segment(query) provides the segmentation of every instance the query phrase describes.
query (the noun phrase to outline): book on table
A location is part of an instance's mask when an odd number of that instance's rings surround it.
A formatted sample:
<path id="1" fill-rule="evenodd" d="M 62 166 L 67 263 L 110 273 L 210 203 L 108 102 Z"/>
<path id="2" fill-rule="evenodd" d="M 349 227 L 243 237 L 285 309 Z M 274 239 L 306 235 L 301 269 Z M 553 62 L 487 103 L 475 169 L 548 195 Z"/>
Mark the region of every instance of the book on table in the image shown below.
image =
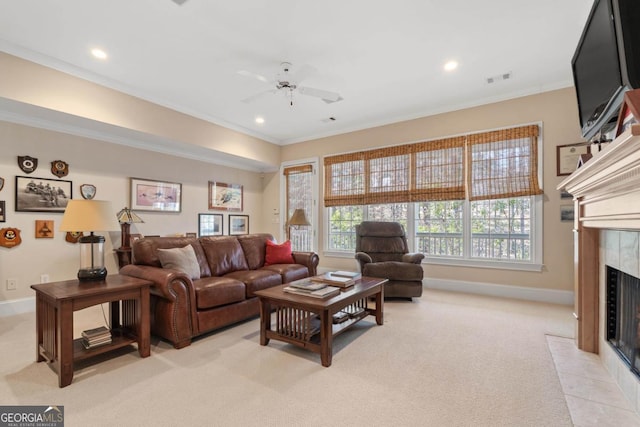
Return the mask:
<path id="1" fill-rule="evenodd" d="M 81 333 L 82 337 L 82 343 L 86 349 L 89 349 L 103 345 L 112 343 L 112 337 L 111 330 L 106 327 L 102 326 L 100 327 L 86 330 Z"/>
<path id="2" fill-rule="evenodd" d="M 311 291 L 318 290 L 329 286 L 325 283 L 312 281 L 310 278 L 305 278 L 288 283 L 288 286 L 298 289 Z"/>
<path id="3" fill-rule="evenodd" d="M 283 288 L 284 292 L 300 295 L 308 296 L 316 298 L 327 298 L 336 295 L 340 293 L 340 289 L 335 287 L 326 286 L 320 289 L 314 290 L 309 290 L 301 289 L 289 286 Z"/>
<path id="4" fill-rule="evenodd" d="M 344 271 L 340 270 L 341 271 L 334 271 L 329 274 L 333 277 L 342 277 L 354 280 L 354 281 L 362 278 L 362 274 L 359 272 Z"/>
<path id="5" fill-rule="evenodd" d="M 314 282 L 318 282 L 327 284 L 331 286 L 340 287 L 344 288 L 352 286 L 355 284 L 355 280 L 350 278 L 345 277 L 333 276 L 330 272 L 324 274 L 310 277 L 310 280 Z"/>

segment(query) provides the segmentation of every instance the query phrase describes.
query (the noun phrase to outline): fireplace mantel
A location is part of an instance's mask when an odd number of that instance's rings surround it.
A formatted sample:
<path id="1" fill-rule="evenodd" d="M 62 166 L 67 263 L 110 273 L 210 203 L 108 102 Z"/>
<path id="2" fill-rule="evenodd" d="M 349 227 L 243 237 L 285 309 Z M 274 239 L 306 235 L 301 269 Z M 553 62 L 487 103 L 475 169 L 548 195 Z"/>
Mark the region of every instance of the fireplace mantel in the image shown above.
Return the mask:
<path id="1" fill-rule="evenodd" d="M 601 152 L 592 158 L 558 185 L 558 189 L 564 189 L 573 196 L 576 202 L 575 218 L 585 227 L 640 230 L 640 124 L 635 124 L 625 131 Z"/>

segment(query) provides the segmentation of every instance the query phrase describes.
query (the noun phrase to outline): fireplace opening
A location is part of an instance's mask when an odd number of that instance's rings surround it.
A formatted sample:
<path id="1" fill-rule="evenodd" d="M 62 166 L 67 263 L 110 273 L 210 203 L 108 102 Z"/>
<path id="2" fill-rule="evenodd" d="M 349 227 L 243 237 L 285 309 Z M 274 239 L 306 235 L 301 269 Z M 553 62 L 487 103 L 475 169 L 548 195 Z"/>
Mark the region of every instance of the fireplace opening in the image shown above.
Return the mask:
<path id="1" fill-rule="evenodd" d="M 635 375 L 640 379 L 640 354 L 639 350 L 640 320 L 640 279 L 611 267 L 606 266 L 606 339 Z"/>

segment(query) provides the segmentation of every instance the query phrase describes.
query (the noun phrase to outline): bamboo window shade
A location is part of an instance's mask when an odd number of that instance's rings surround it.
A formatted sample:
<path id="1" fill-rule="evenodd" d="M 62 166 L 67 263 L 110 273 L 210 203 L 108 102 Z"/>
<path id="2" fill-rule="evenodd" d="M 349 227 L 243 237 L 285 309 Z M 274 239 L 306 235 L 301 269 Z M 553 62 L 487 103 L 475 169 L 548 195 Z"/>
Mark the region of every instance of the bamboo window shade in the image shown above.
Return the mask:
<path id="1" fill-rule="evenodd" d="M 451 200 L 462 200 L 468 197 L 473 200 L 542 194 L 537 177 L 537 147 L 538 125 L 520 127 L 358 152 L 324 157 L 325 172 L 324 203 L 326 207 L 337 206 Z"/>
<path id="2" fill-rule="evenodd" d="M 469 200 L 482 200 L 542 194 L 538 180 L 538 170 L 537 161 L 538 157 L 537 140 L 539 129 L 536 125 L 525 126 L 470 135 L 468 139 L 467 159 L 470 170 L 468 181 Z"/>

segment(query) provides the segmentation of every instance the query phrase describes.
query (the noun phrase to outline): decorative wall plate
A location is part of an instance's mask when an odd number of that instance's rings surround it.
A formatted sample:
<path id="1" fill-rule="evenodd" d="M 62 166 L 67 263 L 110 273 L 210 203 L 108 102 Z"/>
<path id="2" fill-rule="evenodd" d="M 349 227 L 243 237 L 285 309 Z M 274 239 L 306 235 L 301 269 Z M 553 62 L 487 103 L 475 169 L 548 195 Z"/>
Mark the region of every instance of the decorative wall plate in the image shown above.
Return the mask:
<path id="1" fill-rule="evenodd" d="M 96 188 L 94 185 L 88 184 L 84 184 L 80 186 L 81 194 L 84 199 L 86 199 L 90 200 L 94 198 L 96 193 Z"/>
<path id="2" fill-rule="evenodd" d="M 18 165 L 22 171 L 28 174 L 32 173 L 33 172 L 37 169 L 38 164 L 38 160 L 39 159 L 28 156 L 18 156 Z"/>
<path id="3" fill-rule="evenodd" d="M 20 245 L 21 241 L 20 230 L 16 228 L 2 228 L 0 231 L 0 246 L 10 248 Z"/>
<path id="4" fill-rule="evenodd" d="M 67 232 L 66 235 L 65 240 L 70 243 L 74 243 L 74 244 L 78 242 L 78 239 L 84 235 L 83 232 Z"/>
<path id="5" fill-rule="evenodd" d="M 35 237 L 38 238 L 54 238 L 54 225 L 52 220 L 36 220 Z"/>
<path id="6" fill-rule="evenodd" d="M 68 169 L 68 164 L 65 162 L 61 160 L 55 160 L 51 162 L 51 171 L 56 177 L 61 178 L 67 175 L 68 175 L 69 170 Z"/>

